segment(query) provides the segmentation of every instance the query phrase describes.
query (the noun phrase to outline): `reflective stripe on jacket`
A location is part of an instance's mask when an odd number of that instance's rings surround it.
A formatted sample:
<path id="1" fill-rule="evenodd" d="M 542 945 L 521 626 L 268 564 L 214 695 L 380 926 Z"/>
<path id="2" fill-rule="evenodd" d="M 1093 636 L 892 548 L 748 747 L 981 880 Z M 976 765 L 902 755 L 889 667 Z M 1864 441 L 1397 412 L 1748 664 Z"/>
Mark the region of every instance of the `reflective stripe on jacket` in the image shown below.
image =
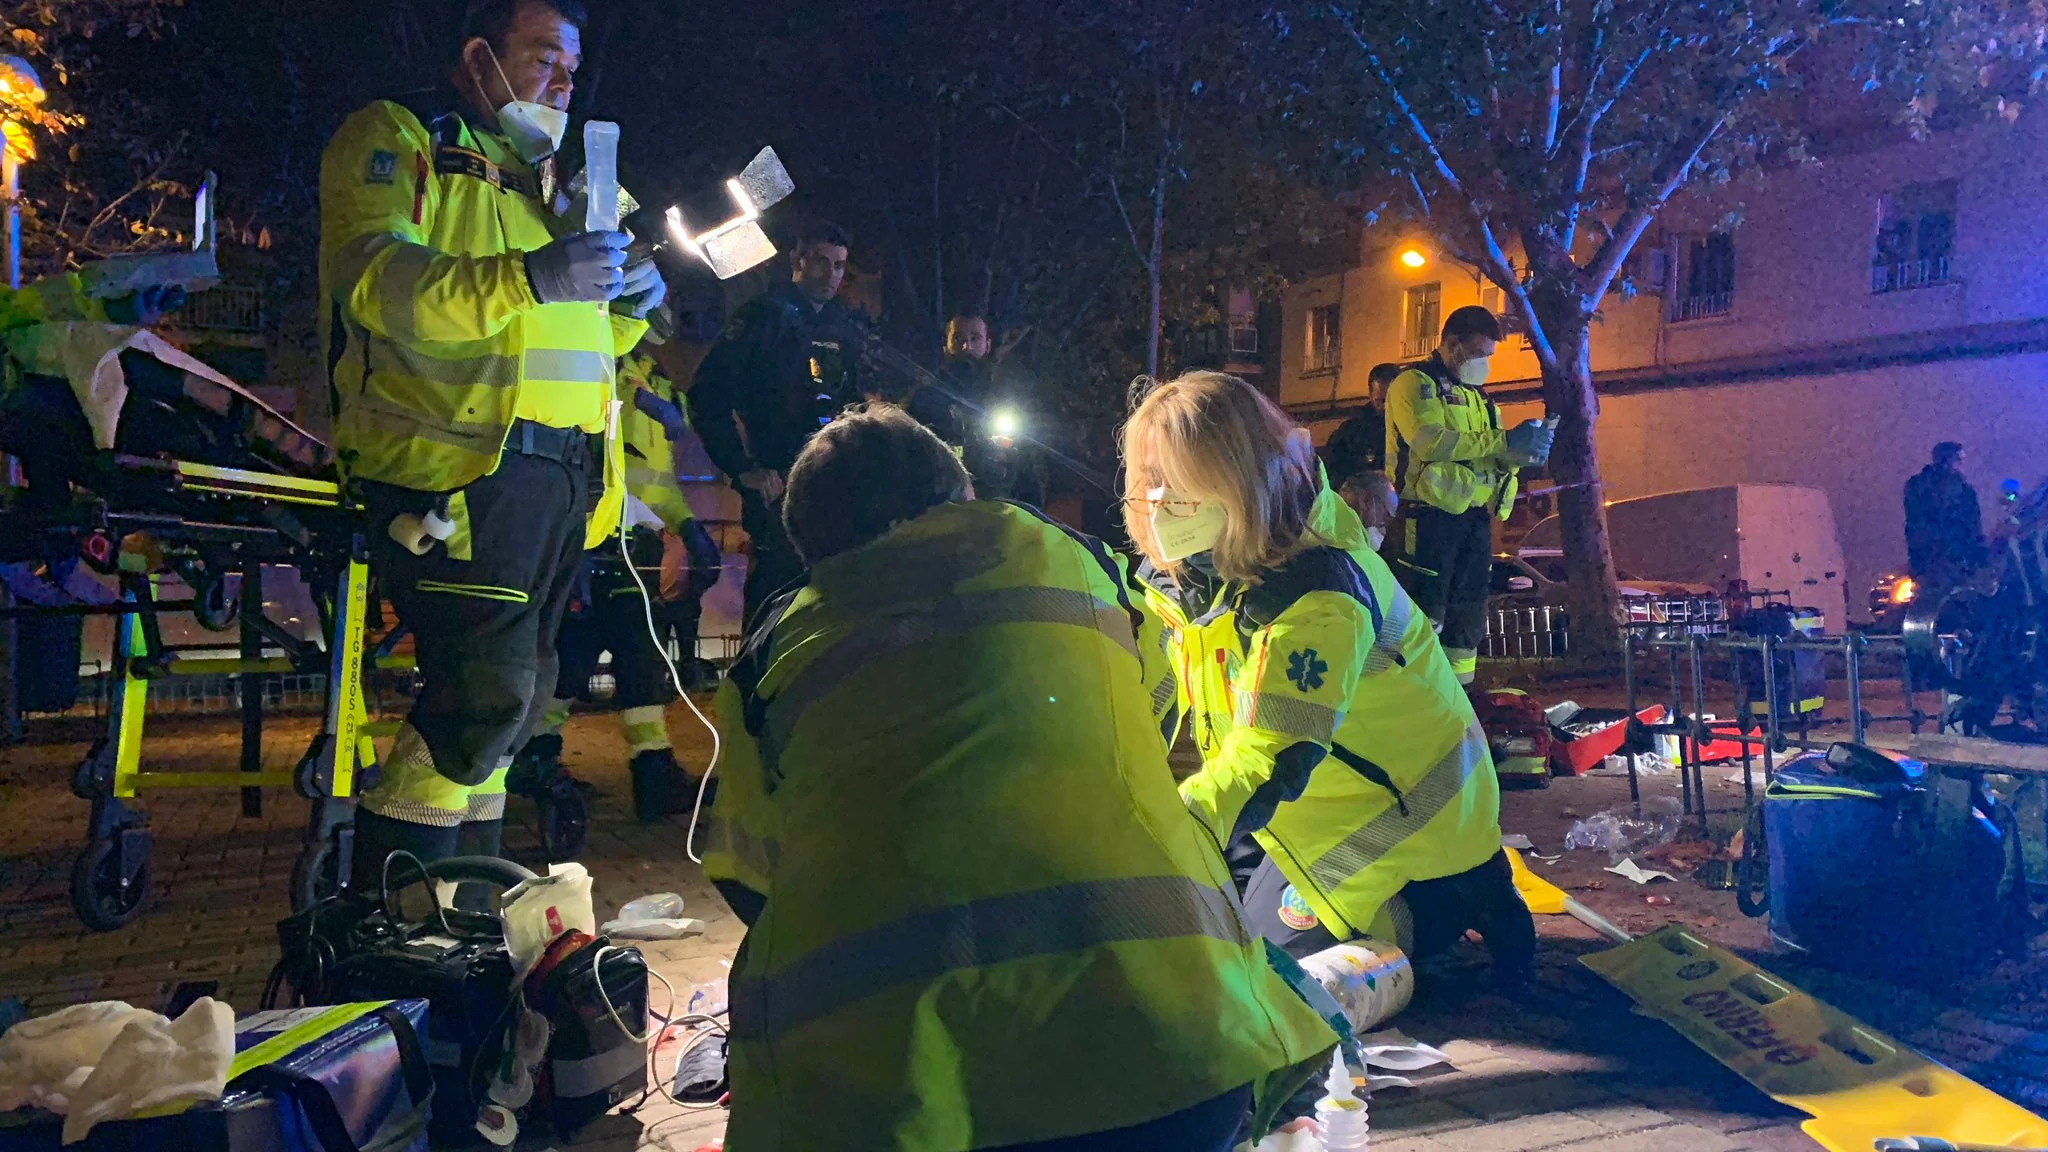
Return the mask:
<path id="1" fill-rule="evenodd" d="M 646 326 L 593 303 L 540 304 L 523 270 L 525 255 L 555 238 L 532 172 L 496 136 L 475 132 L 458 116 L 441 117 L 431 129 L 395 102 L 378 101 L 350 116 L 323 154 L 320 180 L 322 337 L 336 408 L 334 444 L 345 469 L 353 476 L 421 491 L 451 492 L 494 470 L 523 387 L 531 382 L 590 387 L 611 398 L 617 352 L 636 343 Z M 606 458 L 606 495 L 593 513 L 587 539 L 593 546 L 614 531 L 624 498 L 618 437 L 612 436 Z"/>
<path id="2" fill-rule="evenodd" d="M 1370 926 L 1385 901 L 1410 881 L 1450 876 L 1484 863 L 1499 849 L 1498 786 L 1484 735 L 1430 625 L 1367 543 L 1356 514 L 1326 487 L 1312 510 L 1310 530 L 1325 544 L 1300 553 L 1254 588 L 1232 584 L 1201 593 L 1151 573 L 1152 602 L 1176 633 L 1182 695 L 1205 764 L 1180 787 L 1185 800 L 1226 845 L 1238 831 L 1251 831 L 1297 891 L 1339 939 Z"/>
<path id="3" fill-rule="evenodd" d="M 981 501 L 937 507 L 864 547 L 817 564 L 806 586 L 766 613 L 773 639 L 739 670 L 717 713 L 729 756 L 713 826 L 737 830 L 713 877 L 743 877 L 748 840 L 773 839 L 756 891 L 767 896 L 732 971 L 732 1116 L 727 1145 L 737 1151 L 905 1148 L 945 1152 L 1103 1132 L 1157 1118 L 1253 1082 L 1271 1106 L 1297 1086 L 1333 1041 L 1324 1025 L 1273 973 L 1240 916 L 1222 855 L 1177 798 L 1153 716 L 1137 632 L 1144 613 L 1114 556 L 1018 505 Z"/>
<path id="4" fill-rule="evenodd" d="M 1403 501 L 1416 501 L 1455 515 L 1475 506 L 1491 506 L 1502 520 L 1511 512 L 1518 483 L 1518 471 L 1498 461 L 1507 446 L 1498 407 L 1482 390 L 1459 383 L 1435 356 L 1404 371 L 1388 388 L 1386 427 L 1387 444 L 1386 467 Z"/>

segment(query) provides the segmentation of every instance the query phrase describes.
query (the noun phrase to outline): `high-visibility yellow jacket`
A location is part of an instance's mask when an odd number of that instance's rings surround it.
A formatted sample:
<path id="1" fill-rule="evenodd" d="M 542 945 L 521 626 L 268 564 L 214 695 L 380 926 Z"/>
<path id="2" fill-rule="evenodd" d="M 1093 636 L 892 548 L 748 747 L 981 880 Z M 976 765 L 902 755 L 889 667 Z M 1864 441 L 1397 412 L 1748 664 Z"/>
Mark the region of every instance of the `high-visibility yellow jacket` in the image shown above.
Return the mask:
<path id="1" fill-rule="evenodd" d="M 1498 785 L 1484 734 L 1426 616 L 1419 611 L 1368 544 L 1358 516 L 1326 487 L 1313 507 L 1309 531 L 1323 543 L 1300 553 L 1256 586 L 1200 584 L 1192 572 L 1180 586 L 1159 573 L 1144 573 L 1154 605 L 1175 631 L 1182 697 L 1205 764 L 1180 786 L 1184 799 L 1223 843 L 1250 830 L 1323 925 L 1340 939 L 1367 932 L 1386 901 L 1410 881 L 1454 875 L 1486 862 L 1500 848 Z"/>
<path id="2" fill-rule="evenodd" d="M 1476 506 L 1489 506 L 1503 521 L 1511 513 L 1518 482 L 1517 468 L 1499 460 L 1507 445 L 1498 407 L 1482 390 L 1460 383 L 1435 355 L 1399 375 L 1388 388 L 1386 429 L 1386 467 L 1403 501 L 1419 502 L 1456 515 Z"/>
<path id="3" fill-rule="evenodd" d="M 625 483 L 628 491 L 662 519 L 664 528 L 675 532 L 694 515 L 677 478 L 675 452 L 664 425 L 635 406 L 635 393 L 643 389 L 687 415 L 683 396 L 650 355 L 638 351 L 622 359 L 618 373 L 619 425 L 623 443 Z"/>
<path id="4" fill-rule="evenodd" d="M 351 115 L 322 157 L 320 273 L 322 349 L 332 369 L 335 447 L 344 468 L 354 477 L 427 492 L 451 492 L 493 471 L 525 385 L 589 385 L 612 398 L 616 357 L 638 341 L 646 326 L 594 303 L 540 304 L 524 272 L 524 255 L 551 242 L 555 221 L 542 200 L 536 174 L 493 134 L 475 131 L 457 114 L 427 124 L 398 104 L 379 100 Z M 615 530 L 624 497 L 620 438 L 610 436 L 606 454 L 606 496 L 592 516 L 586 541 L 593 546 Z"/>
<path id="5" fill-rule="evenodd" d="M 1221 852 L 1178 800 L 1148 698 L 1152 685 L 1136 632 L 1143 604 L 1114 555 L 1017 504 L 977 502 L 938 507 L 814 568 L 806 587 L 768 611 L 772 640 L 750 642 L 717 709 L 727 752 L 706 871 L 767 896 L 732 971 L 732 1152 L 903 1149 L 944 1152 L 1039 1141 L 1145 1123 L 1251 1083 L 1269 1112 L 1326 1060 L 1333 1035 L 1269 968 L 1261 945 L 1242 924 Z"/>

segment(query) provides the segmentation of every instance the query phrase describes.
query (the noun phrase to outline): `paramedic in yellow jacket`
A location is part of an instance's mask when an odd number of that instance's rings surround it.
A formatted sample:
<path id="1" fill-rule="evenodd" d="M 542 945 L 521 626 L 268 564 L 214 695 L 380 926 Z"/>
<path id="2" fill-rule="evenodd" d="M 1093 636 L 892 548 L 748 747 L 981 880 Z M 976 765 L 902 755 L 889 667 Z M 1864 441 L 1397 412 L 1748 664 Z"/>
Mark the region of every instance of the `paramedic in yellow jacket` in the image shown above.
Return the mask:
<path id="1" fill-rule="evenodd" d="M 323 340 L 332 373 L 336 456 L 372 511 L 372 559 L 385 591 L 414 635 L 423 686 L 358 814 L 354 875 L 375 878 L 390 850 L 405 849 L 423 859 L 497 851 L 511 753 L 555 686 L 555 636 L 583 550 L 613 533 L 623 498 L 618 438 L 607 435 L 617 357 L 637 342 L 665 289 L 651 262 L 624 267 L 625 233 L 588 232 L 551 210 L 564 203 L 553 155 L 563 135 L 584 14 L 576 0 L 471 0 L 440 104 L 418 110 L 379 100 L 349 116 L 323 155 L 320 183 Z M 422 555 L 402 542 L 408 520 L 433 511 Z"/>
<path id="2" fill-rule="evenodd" d="M 1469 306 L 1454 310 L 1443 325 L 1440 345 L 1431 357 L 1397 376 L 1387 391 L 1386 464 L 1402 503 L 1402 513 L 1385 554 L 1404 588 L 1441 631 L 1441 640 L 1461 684 L 1473 682 L 1478 649 L 1484 635 L 1494 518 L 1505 520 L 1512 511 L 1519 468 L 1546 461 L 1553 432 L 1539 419 L 1503 430 L 1498 408 L 1483 390 L 1490 358 L 1503 334 L 1495 317 L 1484 308 Z"/>
<path id="3" fill-rule="evenodd" d="M 1500 842 L 1498 788 L 1484 735 L 1428 621 L 1370 548 L 1358 516 L 1324 483 L 1307 434 L 1248 383 L 1221 373 L 1199 372 L 1160 386 L 1144 399 L 1124 428 L 1127 527 L 1147 558 L 1141 574 L 1176 637 L 1181 690 L 1204 766 L 1180 786 L 1185 801 L 1224 846 L 1254 928 L 1298 958 L 1358 934 L 1393 940 L 1421 956 L 1446 947 L 1471 928 L 1486 938 L 1497 979 L 1511 986 L 1526 978 L 1533 955 L 1533 923 L 1516 893 Z"/>
<path id="4" fill-rule="evenodd" d="M 726 1146 L 734 1152 L 826 1152 L 1115 1149 L 1224 1152 L 1256 1099 L 1270 1113 L 1327 1057 L 1333 1035 L 1268 967 L 1261 944 L 1239 919 L 1221 855 L 1177 799 L 1149 699 L 1161 653 L 1139 641 L 1142 604 L 1114 553 L 1019 504 L 971 500 L 967 473 L 941 440 L 896 408 L 880 405 L 842 417 L 812 438 L 789 472 L 784 523 L 810 574 L 804 587 L 770 602 L 718 702 L 727 753 L 706 867 L 750 927 L 732 972 L 731 1117 Z"/>
<path id="5" fill-rule="evenodd" d="M 559 671 L 552 699 L 513 765 L 508 787 L 515 795 L 575 786 L 561 769 L 562 729 L 576 700 L 586 697 L 601 654 L 609 651 L 614 689 L 609 705 L 617 711 L 626 747 L 635 816 L 644 824 L 693 808 L 702 776 L 679 763 L 670 742 L 665 707 L 676 700 L 677 685 L 663 651 L 673 641 L 679 653 L 672 668 L 687 688 L 709 687 L 696 656 L 702 597 L 720 576 L 721 553 L 695 517 L 678 478 L 675 445 L 690 433 L 678 391 L 650 350 L 651 336 L 619 365 L 620 434 L 625 443 L 629 572 L 616 535 L 600 544 L 588 555 L 575 598 L 558 635 Z M 681 586 L 671 600 L 660 597 L 665 539 L 676 537 L 689 561 Z"/>

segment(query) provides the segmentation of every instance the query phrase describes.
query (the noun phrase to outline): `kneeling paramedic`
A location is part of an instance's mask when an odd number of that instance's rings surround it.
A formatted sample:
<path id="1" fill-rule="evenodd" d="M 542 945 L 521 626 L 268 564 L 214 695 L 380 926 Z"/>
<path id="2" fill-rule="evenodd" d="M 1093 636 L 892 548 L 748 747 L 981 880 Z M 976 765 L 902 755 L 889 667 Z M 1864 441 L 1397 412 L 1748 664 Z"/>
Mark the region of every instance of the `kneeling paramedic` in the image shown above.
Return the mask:
<path id="1" fill-rule="evenodd" d="M 1554 431 L 1539 419 L 1504 431 L 1498 408 L 1483 390 L 1489 359 L 1502 335 L 1498 320 L 1482 307 L 1466 306 L 1453 311 L 1443 325 L 1440 344 L 1431 357 L 1397 376 L 1387 391 L 1387 468 L 1402 502 L 1400 518 L 1384 552 L 1405 590 L 1441 631 L 1441 641 L 1460 684 L 1474 682 L 1478 649 L 1484 637 L 1494 518 L 1507 519 L 1513 509 L 1519 468 L 1547 461 Z"/>
<path id="2" fill-rule="evenodd" d="M 374 102 L 347 119 L 323 155 L 320 187 L 323 344 L 332 370 L 337 457 L 371 512 L 372 563 L 398 613 L 414 634 L 422 688 L 358 811 L 355 880 L 374 884 L 390 851 L 403 849 L 428 862 L 457 853 L 497 854 L 510 756 L 555 683 L 555 636 L 583 550 L 612 534 L 623 498 L 619 439 L 607 435 L 617 356 L 639 340 L 665 289 L 651 261 L 624 268 L 625 233 L 580 232 L 548 211 L 560 198 L 554 161 L 580 51 L 581 7 L 571 0 L 471 0 L 444 102 L 425 114 L 389 101 Z M 441 533 L 416 554 L 398 517 L 429 514 Z"/>
<path id="3" fill-rule="evenodd" d="M 1359 518 L 1323 481 L 1307 434 L 1247 382 L 1220 373 L 1198 371 L 1159 387 L 1143 400 L 1123 430 L 1127 527 L 1147 558 L 1139 574 L 1176 638 L 1181 690 L 1204 766 L 1180 786 L 1184 798 L 1224 845 L 1253 927 L 1298 958 L 1360 934 L 1394 942 L 1418 958 L 1448 947 L 1470 928 L 1485 936 L 1497 980 L 1511 987 L 1526 979 L 1533 958 L 1534 928 L 1500 845 L 1498 786 L 1484 735 L 1429 623 L 1371 548 Z"/>
<path id="4" fill-rule="evenodd" d="M 717 700 L 727 751 L 705 867 L 750 927 L 733 969 L 730 1149 L 820 1150 L 1113 1149 L 1208 1152 L 1230 1148 L 1255 1101 L 1268 1114 L 1327 1060 L 1333 1034 L 1269 969 L 1261 944 L 1241 922 L 1221 855 L 1177 798 L 1149 695 L 1172 689 L 1160 642 L 1112 552 L 1018 504 L 971 501 L 968 475 L 945 444 L 897 408 L 874 405 L 820 430 L 790 471 L 784 523 L 810 572 L 805 586 L 771 601 Z"/>
<path id="5" fill-rule="evenodd" d="M 619 372 L 620 428 L 625 457 L 627 554 L 622 555 L 618 536 L 609 538 L 588 554 L 558 636 L 559 670 L 553 697 L 515 762 L 508 787 L 515 795 L 544 790 L 560 777 L 561 731 L 575 699 L 586 697 L 601 654 L 609 651 L 615 689 L 612 698 L 626 741 L 635 816 L 646 824 L 685 809 L 696 796 L 700 779 L 678 764 L 669 738 L 665 706 L 676 699 L 677 685 L 662 651 L 673 634 L 681 643 L 673 670 L 692 688 L 701 599 L 720 574 L 721 554 L 695 517 L 676 475 L 675 445 L 689 429 L 673 383 L 644 345 L 621 363 Z M 682 585 L 673 599 L 661 598 L 665 533 L 678 537 L 689 559 Z"/>

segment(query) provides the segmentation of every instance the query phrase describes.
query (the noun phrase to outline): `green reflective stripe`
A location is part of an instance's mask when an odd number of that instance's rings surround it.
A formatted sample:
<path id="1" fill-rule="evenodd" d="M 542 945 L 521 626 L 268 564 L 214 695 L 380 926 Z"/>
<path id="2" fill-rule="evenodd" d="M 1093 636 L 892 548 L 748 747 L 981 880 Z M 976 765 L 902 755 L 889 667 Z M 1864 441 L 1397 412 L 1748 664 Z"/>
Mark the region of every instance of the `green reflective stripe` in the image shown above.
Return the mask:
<path id="1" fill-rule="evenodd" d="M 420 580 L 413 585 L 416 591 L 427 593 L 438 593 L 524 604 L 530 602 L 530 594 L 517 589 L 495 586 L 462 584 L 430 580 Z"/>
<path id="2" fill-rule="evenodd" d="M 341 246 L 333 257 L 333 291 L 339 298 L 338 303 L 346 306 L 349 298 L 361 282 L 365 273 L 376 254 L 389 246 L 405 242 L 398 234 L 388 232 L 362 236 Z"/>
<path id="3" fill-rule="evenodd" d="M 416 339 L 415 298 L 419 284 L 430 268 L 436 252 L 422 245 L 404 243 L 399 246 L 386 263 L 373 288 L 380 323 L 391 340 L 409 342 Z"/>
<path id="4" fill-rule="evenodd" d="M 1169 670 L 1152 689 L 1151 696 L 1152 707 L 1155 715 L 1163 714 L 1173 702 L 1177 694 L 1178 684 L 1176 676 Z"/>
<path id="5" fill-rule="evenodd" d="M 364 793 L 358 802 L 363 809 L 392 820 L 412 824 L 433 827 L 456 827 L 466 819 L 467 807 L 453 810 L 438 808 L 426 803 L 402 798 L 380 796 L 373 793 Z"/>
<path id="6" fill-rule="evenodd" d="M 503 818 L 506 805 L 506 792 L 500 791 L 493 793 L 473 793 L 469 799 L 468 806 L 463 816 L 464 823 L 496 821 Z"/>
<path id="7" fill-rule="evenodd" d="M 524 351 L 523 374 L 524 379 L 566 382 L 612 383 L 613 378 L 612 358 L 599 352 L 567 349 L 531 348 Z"/>
<path id="8" fill-rule="evenodd" d="M 1343 714 L 1325 706 L 1301 698 L 1271 693 L 1234 691 L 1233 724 L 1328 744 L 1342 720 Z"/>
<path id="9" fill-rule="evenodd" d="M 622 732 L 630 753 L 667 748 L 669 744 L 664 710 L 659 704 L 623 709 L 620 713 Z"/>
<path id="10" fill-rule="evenodd" d="M 896 613 L 869 618 L 801 669 L 769 702 L 772 732 L 786 733 L 808 708 L 869 662 L 936 640 L 1004 624 L 1064 625 L 1095 630 L 1137 658 L 1138 652 L 1128 615 L 1119 607 L 1083 590 L 1020 586 L 941 597 Z"/>
<path id="11" fill-rule="evenodd" d="M 1382 672 L 1401 663 L 1402 640 L 1413 617 L 1414 604 L 1405 592 L 1397 589 L 1396 595 L 1386 603 L 1385 616 L 1363 665 L 1363 674 L 1371 675 Z"/>
<path id="12" fill-rule="evenodd" d="M 1461 793 L 1482 759 L 1488 741 L 1476 723 L 1468 728 L 1463 739 L 1430 769 L 1420 782 L 1401 794 L 1402 804 L 1392 804 L 1319 857 L 1308 869 L 1312 879 L 1325 892 L 1335 891 L 1357 874 L 1364 871 L 1407 838 L 1419 832 Z"/>
<path id="13" fill-rule="evenodd" d="M 1079 953 L 1119 943 L 1202 936 L 1245 948 L 1251 941 L 1228 895 L 1183 876 L 1145 876 L 1069 884 L 918 911 L 813 949 L 770 977 L 733 980 L 730 1000 L 735 1034 L 764 1039 L 830 1016 L 882 990 L 1035 957 Z"/>
<path id="14" fill-rule="evenodd" d="M 472 357 L 442 358 L 425 354 L 389 340 L 372 340 L 368 346 L 368 361 L 372 373 L 386 373 L 453 387 L 483 386 L 490 387 L 512 387 L 520 382 L 516 359 L 509 355 L 487 354 Z"/>

